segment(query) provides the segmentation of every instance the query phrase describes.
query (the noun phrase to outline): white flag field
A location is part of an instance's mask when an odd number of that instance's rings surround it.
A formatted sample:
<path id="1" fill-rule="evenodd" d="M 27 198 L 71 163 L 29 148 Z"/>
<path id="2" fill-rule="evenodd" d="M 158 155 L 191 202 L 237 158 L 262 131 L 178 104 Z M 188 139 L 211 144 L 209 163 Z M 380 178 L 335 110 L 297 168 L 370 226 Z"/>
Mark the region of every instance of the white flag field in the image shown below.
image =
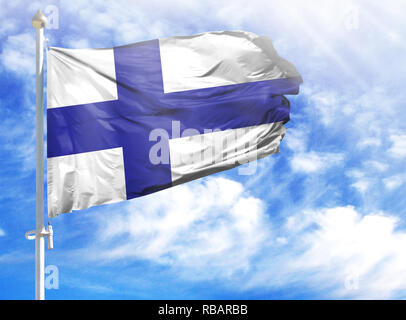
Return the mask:
<path id="1" fill-rule="evenodd" d="M 302 80 L 295 67 L 277 54 L 269 38 L 242 31 L 220 31 L 187 36 L 165 38 L 105 49 L 70 49 L 51 47 L 47 52 L 47 147 L 48 215 L 52 217 L 68 212 L 139 197 L 259 159 L 279 152 L 279 145 L 285 134 L 284 124 L 289 120 L 290 103 L 284 95 L 297 94 Z"/>

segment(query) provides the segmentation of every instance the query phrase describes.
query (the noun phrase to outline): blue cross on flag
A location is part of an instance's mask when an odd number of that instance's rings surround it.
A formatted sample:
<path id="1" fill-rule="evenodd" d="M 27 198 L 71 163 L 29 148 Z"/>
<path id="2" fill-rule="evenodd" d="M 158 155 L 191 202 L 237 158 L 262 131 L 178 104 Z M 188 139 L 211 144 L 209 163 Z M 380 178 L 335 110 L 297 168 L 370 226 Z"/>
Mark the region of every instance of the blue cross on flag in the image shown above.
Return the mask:
<path id="1" fill-rule="evenodd" d="M 278 56 L 269 38 L 242 31 L 222 31 L 205 33 L 192 36 L 166 38 L 106 49 L 68 49 L 52 47 L 47 52 L 47 139 L 48 215 L 53 218 L 59 214 L 142 196 L 279 152 L 279 145 L 285 133 L 284 123 L 289 121 L 289 103 L 284 94 L 297 94 L 302 79 L 292 64 Z"/>

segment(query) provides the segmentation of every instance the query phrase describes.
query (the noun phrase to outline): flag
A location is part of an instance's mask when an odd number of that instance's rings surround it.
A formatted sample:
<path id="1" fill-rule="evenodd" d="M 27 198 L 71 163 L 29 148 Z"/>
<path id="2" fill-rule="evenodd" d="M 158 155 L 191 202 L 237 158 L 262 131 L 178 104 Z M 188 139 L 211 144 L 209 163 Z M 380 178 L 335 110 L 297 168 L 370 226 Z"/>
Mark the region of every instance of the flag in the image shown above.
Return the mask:
<path id="1" fill-rule="evenodd" d="M 279 145 L 285 133 L 284 125 L 289 119 L 289 102 L 283 95 L 298 93 L 301 77 L 291 63 L 278 56 L 269 38 L 242 31 L 219 31 L 187 36 L 165 38 L 105 49 L 70 49 L 51 47 L 47 53 L 47 149 L 48 215 L 53 218 L 59 214 L 142 196 L 279 152 Z"/>

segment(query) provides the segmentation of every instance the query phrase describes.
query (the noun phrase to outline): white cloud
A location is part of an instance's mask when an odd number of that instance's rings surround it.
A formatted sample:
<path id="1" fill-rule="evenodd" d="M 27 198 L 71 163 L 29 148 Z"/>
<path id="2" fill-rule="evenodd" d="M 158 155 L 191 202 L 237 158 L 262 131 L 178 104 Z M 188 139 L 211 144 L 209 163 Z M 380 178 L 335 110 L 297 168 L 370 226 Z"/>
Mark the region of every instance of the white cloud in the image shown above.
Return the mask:
<path id="1" fill-rule="evenodd" d="M 406 175 L 398 174 L 400 175 L 397 175 L 391 176 L 382 180 L 385 186 L 388 190 L 392 190 L 397 188 L 406 183 Z"/>
<path id="2" fill-rule="evenodd" d="M 359 191 L 359 192 L 363 194 L 367 191 L 370 186 L 371 182 L 365 179 L 361 179 L 356 182 L 350 185 L 355 188 Z"/>
<path id="3" fill-rule="evenodd" d="M 97 216 L 97 236 L 89 247 L 81 249 L 80 261 L 112 262 L 118 260 L 146 260 L 171 267 L 176 276 L 193 281 L 216 279 L 238 290 L 245 290 L 284 287 L 295 284 L 319 294 L 326 298 L 388 298 L 399 297 L 400 290 L 406 286 L 406 275 L 403 270 L 406 263 L 406 232 L 396 230 L 399 218 L 380 212 L 363 215 L 351 206 L 325 209 L 301 210 L 287 216 L 279 227 L 275 228 L 272 216 L 265 213 L 262 201 L 249 195 L 240 183 L 224 178 L 209 178 L 203 181 L 179 186 L 149 197 L 130 202 L 123 211 L 111 212 L 107 215 Z M 355 277 L 358 288 L 349 288 L 347 283 Z"/>
<path id="4" fill-rule="evenodd" d="M 310 129 L 303 126 L 302 127 L 298 126 L 297 128 L 289 128 L 289 129 L 285 138 L 284 137 L 284 142 L 288 148 L 294 152 L 298 153 L 299 152 L 305 152 L 307 148 L 308 136 Z"/>
<path id="5" fill-rule="evenodd" d="M 66 286 L 76 290 L 78 289 L 82 290 L 91 291 L 92 293 L 107 294 L 113 293 L 115 291 L 111 288 L 98 283 L 94 283 L 90 280 L 87 280 L 82 277 L 80 278 L 75 278 L 69 275 L 64 274 L 63 281 L 64 286 Z"/>
<path id="6" fill-rule="evenodd" d="M 4 163 L 11 161 L 19 161 L 18 171 L 14 170 L 14 174 L 21 173 L 24 175 L 32 171 L 35 167 L 35 115 L 32 109 L 32 106 L 27 106 L 25 116 L 18 119 L 7 118 L 0 122 L 0 141 L 4 150 L 14 157 L 8 157 L 3 159 Z M 11 110 L 13 106 L 4 106 L 5 108 L 9 107 Z M 28 94 L 28 89 L 26 93 Z"/>
<path id="7" fill-rule="evenodd" d="M 371 169 L 371 171 L 374 170 L 378 172 L 383 172 L 387 170 L 388 168 L 388 164 L 375 160 L 366 160 L 363 165 Z"/>
<path id="8" fill-rule="evenodd" d="M 373 182 L 372 181 L 373 179 L 368 176 L 366 176 L 366 170 L 363 168 L 359 169 L 352 169 L 347 171 L 346 174 L 348 177 L 352 178 L 355 182 L 350 185 L 352 187 L 358 190 L 361 194 L 365 194 L 368 190 Z M 364 161 L 364 165 L 370 162 L 366 161 L 365 163 Z M 380 169 L 379 165 L 377 165 Z"/>
<path id="9" fill-rule="evenodd" d="M 70 48 L 80 49 L 87 48 L 91 48 L 91 46 L 88 40 L 83 38 L 79 39 L 72 39 L 67 41 L 67 46 Z"/>
<path id="10" fill-rule="evenodd" d="M 344 136 L 351 137 L 351 145 L 356 145 L 364 149 L 368 147 L 373 151 L 382 151 L 378 147 L 382 146 L 382 140 L 389 136 L 393 135 L 393 131 L 398 132 L 403 125 L 403 115 L 398 112 L 399 101 L 403 101 L 404 97 L 401 91 L 393 93 L 391 88 L 375 85 L 368 90 L 350 91 L 344 93 L 331 89 L 322 89 L 305 87 L 302 94 L 309 98 L 305 109 L 310 119 L 315 117 L 320 118 L 321 123 L 328 129 L 328 133 Z M 401 135 L 398 139 L 394 138 L 397 142 L 401 140 Z"/>
<path id="11" fill-rule="evenodd" d="M 294 172 L 315 173 L 321 173 L 333 166 L 337 166 L 342 162 L 344 158 L 342 154 L 336 153 L 319 153 L 313 151 L 305 153 L 298 153 L 294 154 L 292 158 L 290 163 L 291 167 Z"/>
<path id="12" fill-rule="evenodd" d="M 357 144 L 361 149 L 369 147 L 379 147 L 381 144 L 381 140 L 377 138 L 374 138 L 367 137 L 360 139 L 360 140 Z"/>
<path id="13" fill-rule="evenodd" d="M 394 298 L 406 287 L 406 274 L 403 269 L 406 264 L 406 233 L 402 231 L 395 231 L 398 221 L 396 217 L 379 213 L 362 215 L 352 207 L 336 207 L 336 208 L 307 211 L 294 215 L 287 219 L 283 232 L 287 239 L 286 246 L 274 253 L 275 256 L 268 256 L 264 266 L 268 263 L 268 269 L 264 268 L 247 283 L 247 287 L 268 286 L 284 286 L 290 283 L 295 283 L 308 286 L 321 292 L 327 288 L 330 293 L 323 297 L 355 298 Z M 356 277 L 358 282 L 358 289 L 349 287 L 345 285 L 351 277 Z"/>
<path id="14" fill-rule="evenodd" d="M 0 141 L 4 150 L 11 151 L 13 156 L 5 158 L 5 162 L 18 160 L 23 164 L 16 169 L 26 174 L 35 168 L 35 99 L 35 80 L 34 75 L 36 66 L 35 63 L 35 30 L 33 29 L 29 32 L 9 36 L 4 40 L 2 51 L 0 55 L 0 63 L 2 63 L 4 68 L 22 77 L 21 81 L 16 87 L 18 92 L 8 96 L 3 97 L 1 106 L 4 116 L 0 121 Z M 19 97 L 20 105 L 15 105 L 15 97 Z"/>
<path id="15" fill-rule="evenodd" d="M 2 20 L 2 24 L 0 26 L 0 36 L 2 36 L 10 33 L 16 30 L 17 21 L 13 19 L 7 19 L 7 21 L 4 17 Z"/>
<path id="16" fill-rule="evenodd" d="M 34 32 L 23 33 L 9 36 L 5 42 L 0 57 L 1 61 L 5 68 L 18 74 L 25 75 L 31 75 L 35 74 L 35 67 L 36 69 L 35 60 L 35 41 Z"/>
<path id="17" fill-rule="evenodd" d="M 91 45 L 105 47 L 112 43 L 115 45 L 124 45 L 130 43 L 152 39 L 165 36 L 180 34 L 187 34 L 187 31 L 182 24 L 178 24 L 178 20 L 193 15 L 197 18 L 199 16 L 205 16 L 204 11 L 198 9 L 202 6 L 198 4 L 192 5 L 186 2 L 179 2 L 165 3 L 161 1 L 151 1 L 145 2 L 117 1 L 113 2 L 97 1 L 85 2 L 84 1 L 70 1 L 69 6 L 64 7 L 64 11 L 75 17 L 75 24 L 68 25 L 72 35 L 77 35 L 85 30 Z M 68 45 L 77 41 L 76 39 L 65 38 L 64 42 Z M 199 19 L 195 19 L 194 24 L 196 27 L 199 23 Z M 110 40 L 106 45 L 106 39 Z"/>
<path id="18" fill-rule="evenodd" d="M 29 261 L 33 262 L 34 260 L 34 254 L 32 253 L 28 253 L 20 251 L 14 250 L 11 251 L 6 253 L 1 254 L 0 257 L 0 264 L 8 264 L 12 265 L 15 264 L 26 263 Z"/>
<path id="19" fill-rule="evenodd" d="M 320 119 L 323 124 L 327 126 L 334 125 L 337 121 L 336 113 L 337 113 L 339 108 L 341 110 L 342 102 L 334 91 L 326 91 L 314 92 L 312 90 L 305 88 L 302 92 L 309 95 L 311 99 L 310 104 L 313 110 L 316 110 L 320 115 Z"/>
<path id="20" fill-rule="evenodd" d="M 94 259 L 104 259 L 108 261 L 127 258 L 148 259 L 156 262 L 198 271 L 208 277 L 219 275 L 227 276 L 235 272 L 249 269 L 252 258 L 267 238 L 270 231 L 270 225 L 264 210 L 263 204 L 260 199 L 249 196 L 240 183 L 224 178 L 210 178 L 201 183 L 192 183 L 180 186 L 152 195 L 145 199 L 138 199 L 129 203 L 124 212 L 110 214 L 99 222 L 100 237 L 96 242 L 100 245 L 94 255 Z"/>
<path id="21" fill-rule="evenodd" d="M 395 158 L 401 158 L 406 157 L 406 135 L 391 135 L 390 138 L 392 145 L 390 149 L 389 150 L 390 155 Z"/>
<path id="22" fill-rule="evenodd" d="M 3 236 L 5 236 L 5 234 L 4 230 L 0 228 L 0 237 Z"/>
<path id="23" fill-rule="evenodd" d="M 322 271 L 321 278 L 335 275 L 337 281 L 344 280 L 354 272 L 360 276 L 360 292 L 346 292 L 346 288 L 340 287 L 335 291 L 339 295 L 361 295 L 365 297 L 389 297 L 391 292 L 406 286 L 406 275 L 399 273 L 399 264 L 406 265 L 406 252 L 402 249 L 406 244 L 406 234 L 402 232 L 396 232 L 395 229 L 398 219 L 392 216 L 378 215 L 371 214 L 363 216 L 350 207 L 342 207 L 327 210 L 323 212 L 313 213 L 313 221 L 318 225 L 319 230 L 309 235 L 307 240 L 308 248 L 295 262 L 298 269 L 315 267 Z M 398 278 L 398 283 L 393 283 L 389 281 L 395 273 Z M 376 282 L 381 284 L 378 289 Z"/>
<path id="24" fill-rule="evenodd" d="M 395 188 L 400 183 L 398 179 L 391 183 L 389 179 L 404 172 L 403 164 L 394 160 L 406 157 L 406 137 L 403 133 L 405 118 L 403 114 L 399 112 L 399 102 L 405 99 L 403 92 L 386 85 L 379 85 L 380 80 L 377 78 L 367 91 L 363 89 L 339 91 L 343 89 L 320 88 L 320 90 L 306 86 L 302 93 L 307 99 L 304 110 L 309 120 L 304 123 L 308 123 L 309 137 L 314 135 L 316 139 L 309 139 L 308 150 L 313 148 L 312 141 L 329 142 L 345 156 L 346 165 L 343 169 L 350 180 L 347 186 L 356 189 L 361 195 L 362 206 L 370 208 L 379 207 L 389 195 L 385 192 Z M 303 161 L 297 162 L 304 170 L 316 172 L 321 162 L 305 156 Z M 323 147 L 317 146 L 317 150 L 324 151 Z M 314 126 L 315 121 L 323 126 Z"/>

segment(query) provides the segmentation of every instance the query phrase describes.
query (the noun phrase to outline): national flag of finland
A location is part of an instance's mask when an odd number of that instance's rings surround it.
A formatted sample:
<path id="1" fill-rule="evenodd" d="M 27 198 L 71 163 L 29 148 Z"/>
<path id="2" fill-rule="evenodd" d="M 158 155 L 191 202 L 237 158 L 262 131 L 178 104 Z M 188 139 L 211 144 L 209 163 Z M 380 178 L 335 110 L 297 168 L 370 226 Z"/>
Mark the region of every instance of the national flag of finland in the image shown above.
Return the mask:
<path id="1" fill-rule="evenodd" d="M 138 197 L 217 172 L 279 152 L 279 145 L 285 133 L 284 125 L 289 119 L 289 102 L 283 95 L 298 93 L 301 77 L 292 64 L 278 56 L 269 38 L 242 31 L 205 33 L 193 36 L 166 38 L 106 49 L 77 49 L 49 48 L 47 56 L 47 126 L 48 210 L 50 218 L 66 212 Z"/>

